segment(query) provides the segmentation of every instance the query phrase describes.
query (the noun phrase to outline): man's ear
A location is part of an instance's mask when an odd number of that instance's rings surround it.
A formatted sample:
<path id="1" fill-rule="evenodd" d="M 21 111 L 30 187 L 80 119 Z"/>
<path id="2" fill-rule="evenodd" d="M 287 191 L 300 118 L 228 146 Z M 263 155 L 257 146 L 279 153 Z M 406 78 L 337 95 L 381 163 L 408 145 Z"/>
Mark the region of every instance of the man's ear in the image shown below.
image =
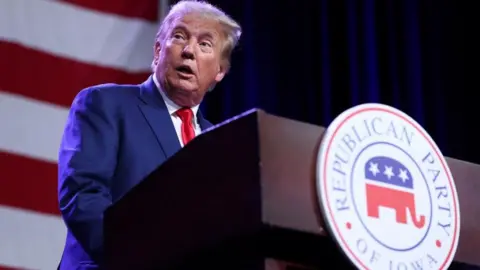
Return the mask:
<path id="1" fill-rule="evenodd" d="M 153 54 L 154 61 L 155 66 L 158 62 L 160 55 L 161 45 L 159 41 L 156 41 L 154 45 L 154 56 Z"/>
<path id="2" fill-rule="evenodd" d="M 219 64 L 219 68 L 217 74 L 215 78 L 215 80 L 217 83 L 221 81 L 223 79 L 227 72 L 227 69 L 225 65 L 221 64 L 220 66 Z"/>

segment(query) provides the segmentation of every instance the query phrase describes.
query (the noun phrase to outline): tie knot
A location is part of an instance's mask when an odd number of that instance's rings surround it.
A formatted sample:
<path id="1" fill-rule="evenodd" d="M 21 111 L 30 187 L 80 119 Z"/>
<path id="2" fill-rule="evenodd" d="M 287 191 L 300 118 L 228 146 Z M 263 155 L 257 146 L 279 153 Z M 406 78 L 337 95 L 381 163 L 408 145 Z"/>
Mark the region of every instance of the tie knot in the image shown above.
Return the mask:
<path id="1" fill-rule="evenodd" d="M 189 108 L 182 108 L 178 110 L 177 109 L 176 113 L 180 118 L 182 121 L 183 122 L 190 123 L 192 121 L 193 115 L 193 111 Z"/>

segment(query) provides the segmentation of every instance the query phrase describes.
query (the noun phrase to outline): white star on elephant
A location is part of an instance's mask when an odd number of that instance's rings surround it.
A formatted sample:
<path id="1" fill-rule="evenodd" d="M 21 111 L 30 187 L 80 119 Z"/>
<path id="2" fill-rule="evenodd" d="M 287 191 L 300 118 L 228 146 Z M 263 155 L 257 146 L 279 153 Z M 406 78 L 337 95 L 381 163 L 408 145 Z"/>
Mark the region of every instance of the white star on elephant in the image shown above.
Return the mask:
<path id="1" fill-rule="evenodd" d="M 389 180 L 394 174 L 392 170 L 392 167 L 390 166 L 385 166 L 385 170 L 384 173 L 388 178 Z"/>
<path id="2" fill-rule="evenodd" d="M 376 163 L 370 162 L 369 172 L 370 171 L 375 177 L 378 172 L 379 174 L 378 164 Z"/>
<path id="3" fill-rule="evenodd" d="M 404 183 L 409 179 L 408 174 L 407 176 L 407 171 L 405 170 L 399 169 L 399 173 L 398 177 L 401 178 Z"/>

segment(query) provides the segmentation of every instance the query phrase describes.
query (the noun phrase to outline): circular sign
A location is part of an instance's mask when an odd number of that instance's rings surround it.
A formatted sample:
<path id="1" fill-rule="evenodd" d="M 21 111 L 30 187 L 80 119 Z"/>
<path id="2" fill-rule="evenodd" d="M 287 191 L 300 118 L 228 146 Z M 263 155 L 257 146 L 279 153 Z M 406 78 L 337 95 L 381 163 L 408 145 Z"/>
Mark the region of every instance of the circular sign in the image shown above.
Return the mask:
<path id="1" fill-rule="evenodd" d="M 452 261 L 458 245 L 460 222 L 458 198 L 453 178 L 445 159 L 432 138 L 419 124 L 406 114 L 394 108 L 380 104 L 362 104 L 346 111 L 339 115 L 326 130 L 318 153 L 317 166 L 317 186 L 320 205 L 326 226 L 332 236 L 354 265 L 361 269 L 447 269 Z"/>

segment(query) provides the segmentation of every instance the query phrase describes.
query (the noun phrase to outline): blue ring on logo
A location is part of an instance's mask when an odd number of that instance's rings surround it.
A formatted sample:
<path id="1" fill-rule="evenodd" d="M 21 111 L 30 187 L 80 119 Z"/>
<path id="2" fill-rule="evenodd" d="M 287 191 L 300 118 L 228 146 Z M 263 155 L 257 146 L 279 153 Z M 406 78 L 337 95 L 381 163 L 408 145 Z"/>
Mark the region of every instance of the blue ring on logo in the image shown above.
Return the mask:
<path id="1" fill-rule="evenodd" d="M 381 245 L 388 249 L 395 251 L 408 251 L 413 249 L 420 245 L 424 241 L 428 234 L 429 230 L 431 226 L 432 219 L 432 208 L 433 206 L 432 201 L 431 194 L 428 183 L 425 176 L 419 166 L 412 157 L 412 156 L 399 147 L 393 144 L 386 142 L 376 142 L 367 145 L 361 150 L 355 159 L 353 163 L 352 170 L 350 174 L 350 187 L 352 200 L 355 211 L 360 221 L 365 229 L 372 238 Z M 430 220 L 426 231 L 423 237 L 418 243 L 411 247 L 403 249 L 394 248 L 389 246 L 385 244 L 375 237 L 365 224 L 362 219 L 360 215 L 355 202 L 355 198 L 353 195 L 353 172 L 355 168 L 355 164 L 357 163 L 358 159 L 364 151 L 368 148 L 378 144 L 385 144 L 393 147 L 398 149 L 410 158 L 417 167 L 421 174 L 427 186 L 427 190 L 429 195 L 430 205 Z"/>

